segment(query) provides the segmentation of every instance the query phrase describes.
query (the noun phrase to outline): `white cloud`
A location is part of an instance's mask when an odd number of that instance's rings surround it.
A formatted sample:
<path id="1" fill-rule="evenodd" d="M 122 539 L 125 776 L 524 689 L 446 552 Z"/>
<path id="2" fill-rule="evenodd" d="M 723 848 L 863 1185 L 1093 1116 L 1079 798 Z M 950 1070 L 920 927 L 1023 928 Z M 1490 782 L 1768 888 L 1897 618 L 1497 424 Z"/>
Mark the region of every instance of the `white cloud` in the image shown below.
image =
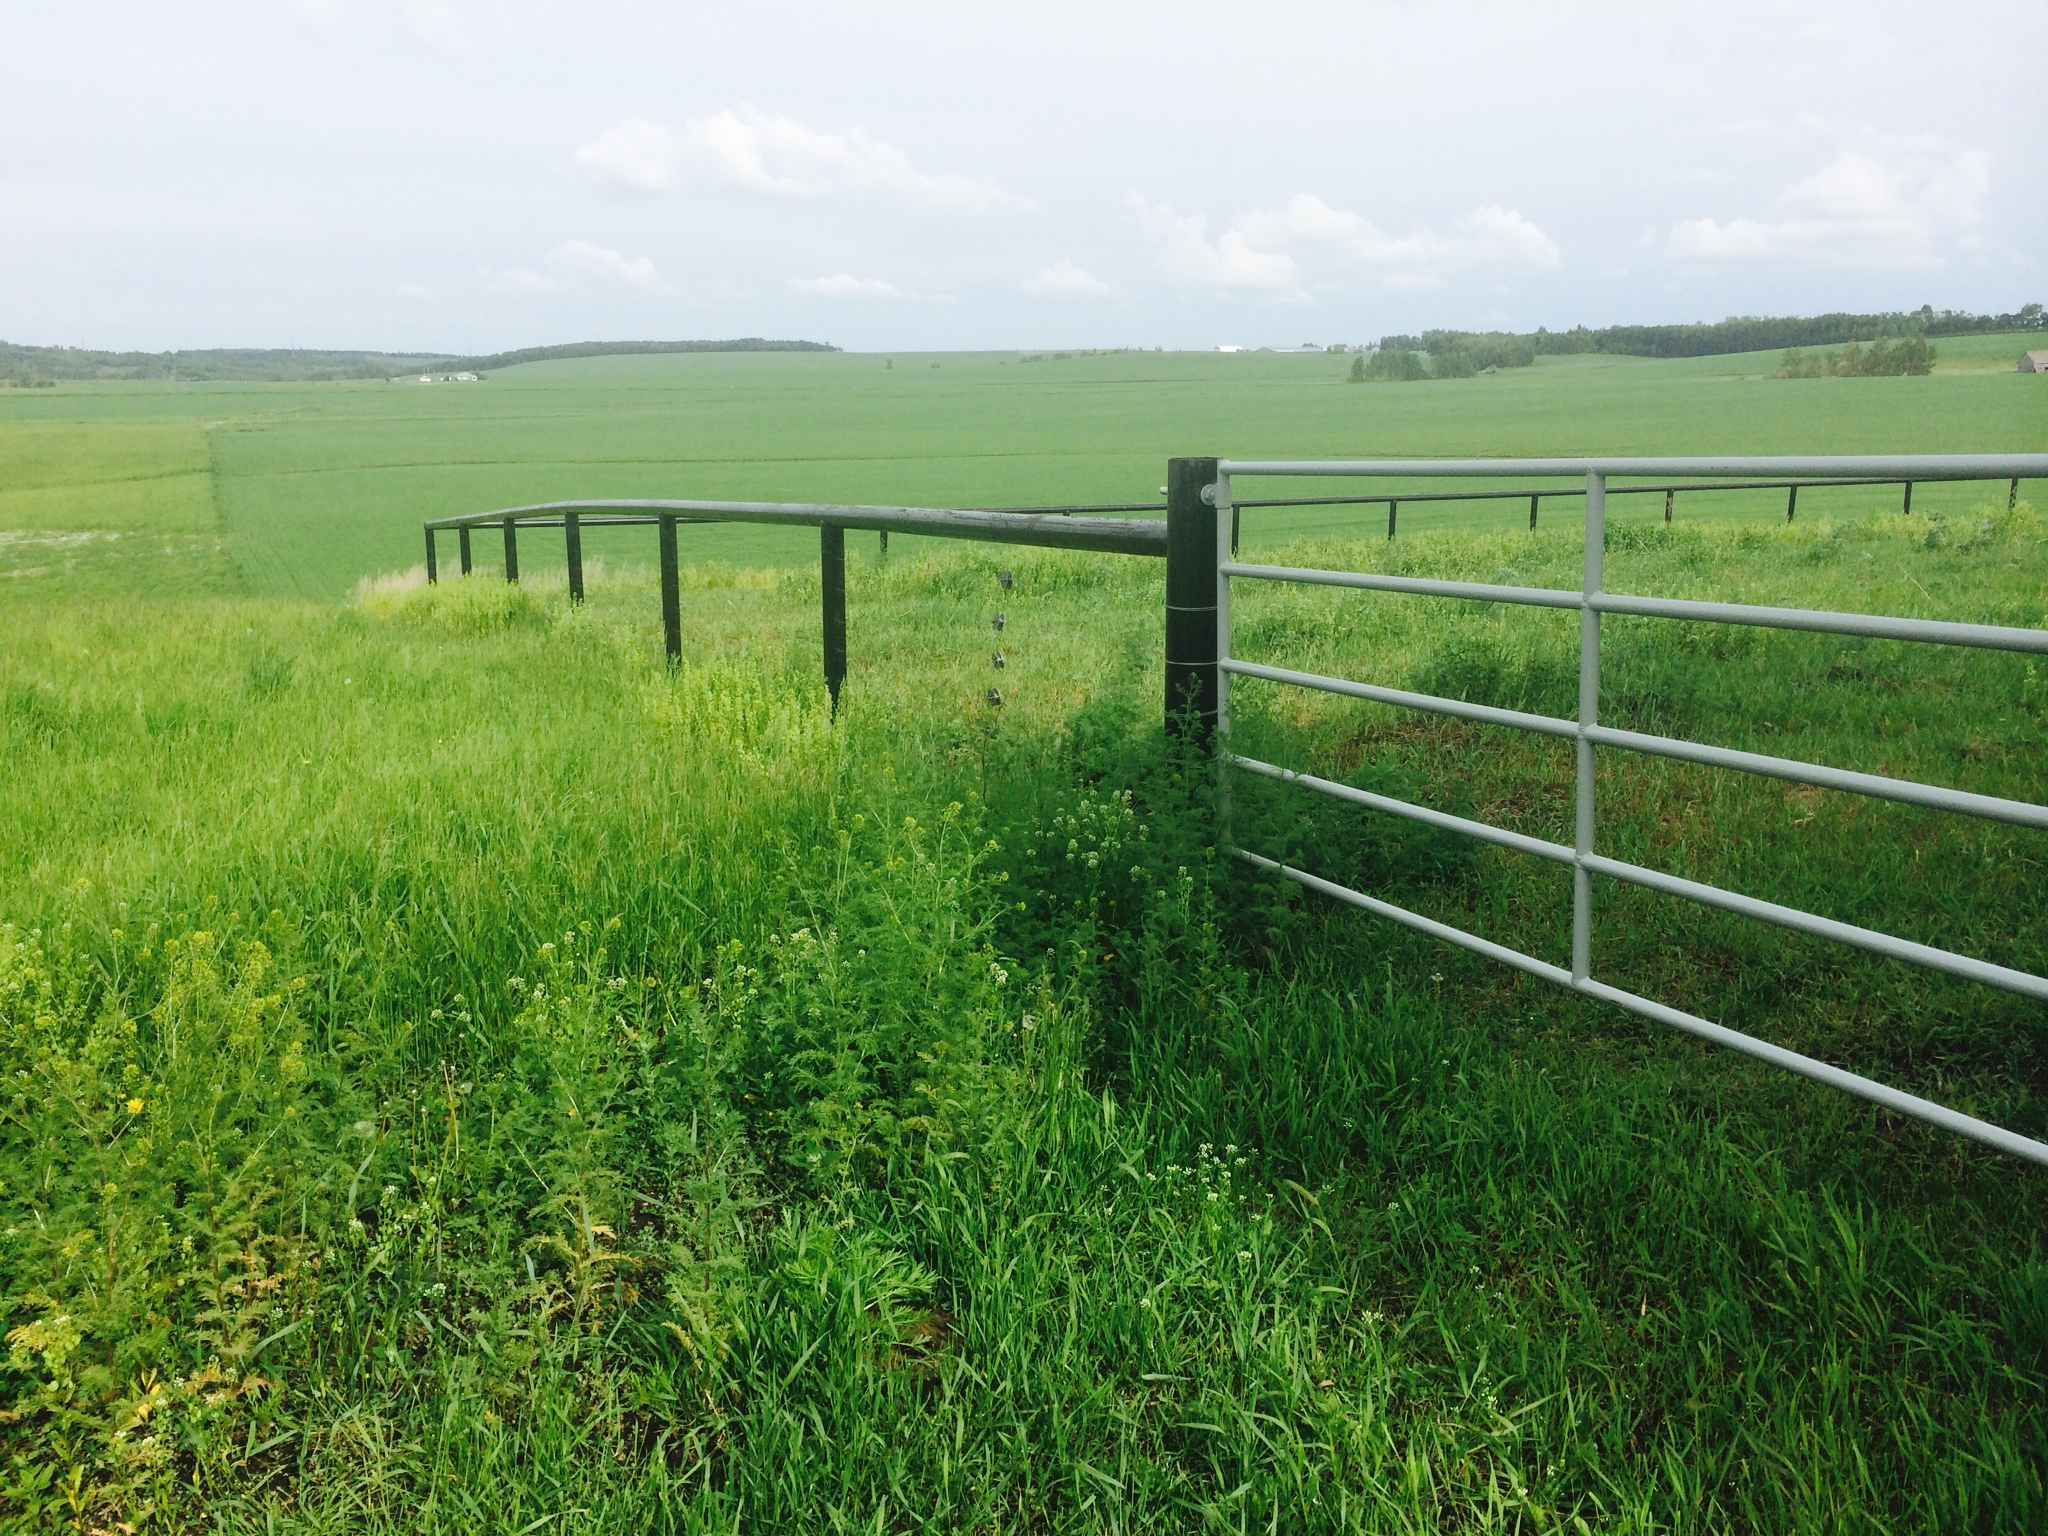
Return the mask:
<path id="1" fill-rule="evenodd" d="M 582 241 L 569 241 L 558 247 L 549 257 L 549 266 L 569 277 L 591 279 L 601 284 L 650 292 L 662 292 L 667 288 L 649 257 L 627 258 L 618 251 Z"/>
<path id="2" fill-rule="evenodd" d="M 485 271 L 486 286 L 494 291 L 505 292 L 542 292 L 551 291 L 560 286 L 556 281 L 529 268 L 516 268 L 499 271 Z"/>
<path id="3" fill-rule="evenodd" d="M 575 151 L 574 160 L 587 176 L 603 184 L 646 193 L 664 192 L 674 184 L 685 154 L 681 140 L 667 128 L 640 118 L 622 124 Z"/>
<path id="4" fill-rule="evenodd" d="M 1490 203 L 1452 222 L 1452 233 L 1439 248 L 1440 258 L 1458 270 L 1476 267 L 1505 267 L 1529 270 L 1555 270 L 1563 264 L 1558 246 L 1542 229 L 1519 212 Z"/>
<path id="5" fill-rule="evenodd" d="M 782 197 L 813 197 L 842 192 L 873 192 L 954 212 L 981 212 L 1000 205 L 1023 202 L 984 177 L 918 171 L 903 152 L 856 127 L 841 133 L 818 131 L 786 117 L 761 113 L 745 105 L 689 122 L 679 131 L 640 118 L 623 123 L 575 151 L 577 166 L 598 183 L 645 193 L 662 193 L 692 174 L 761 194 Z"/>
<path id="6" fill-rule="evenodd" d="M 1266 250 L 1324 250 L 1345 262 L 1384 273 L 1385 286 L 1398 289 L 1436 287 L 1448 277 L 1475 270 L 1550 270 L 1562 263 L 1557 246 L 1543 230 L 1519 212 L 1488 204 L 1454 221 L 1448 235 L 1425 230 L 1399 236 L 1388 234 L 1360 215 L 1335 208 L 1309 193 L 1292 197 L 1283 209 L 1245 214 L 1236 224 L 1255 248 Z"/>
<path id="7" fill-rule="evenodd" d="M 1025 281 L 1022 285 L 1027 292 L 1048 297 L 1101 296 L 1113 291 L 1110 284 L 1097 278 L 1067 258 L 1062 258 Z"/>
<path id="8" fill-rule="evenodd" d="M 667 292 L 667 286 L 649 257 L 628 258 L 619 251 L 583 241 L 568 241 L 549 253 L 545 273 L 525 267 L 485 272 L 487 286 L 495 291 L 535 293 L 560 291 L 589 285 L 651 293 Z"/>
<path id="9" fill-rule="evenodd" d="M 381 42 L 393 32 L 441 53 L 459 55 L 472 52 L 471 38 L 452 6 L 437 0 L 382 0 L 378 3 L 367 3 L 363 0 L 293 0 L 290 10 L 329 39 L 375 39 Z"/>
<path id="10" fill-rule="evenodd" d="M 1833 160 L 1776 196 L 1776 218 L 1735 217 L 1723 223 L 1711 216 L 1681 221 L 1671 228 L 1664 253 L 1675 262 L 1698 265 L 1766 261 L 1822 266 L 1922 268 L 1944 265 L 1946 249 L 1972 245 L 1990 185 L 1991 155 L 1980 149 L 1954 149 L 1935 136 L 1894 137 L 1866 129 L 1847 137 Z"/>
<path id="11" fill-rule="evenodd" d="M 838 298 L 879 298 L 894 299 L 908 297 L 900 290 L 881 279 L 856 277 L 840 273 L 824 277 L 791 279 L 789 285 L 793 291 L 812 296 Z"/>
<path id="12" fill-rule="evenodd" d="M 1396 237 L 1359 215 L 1333 207 L 1314 195 L 1301 192 L 1280 209 L 1246 212 L 1211 245 L 1204 220 L 1146 204 L 1136 193 L 1129 200 L 1151 232 L 1166 274 L 1182 282 L 1221 289 L 1246 289 L 1302 297 L 1307 293 L 1301 271 L 1305 262 L 1338 269 L 1330 275 L 1341 280 L 1345 268 L 1379 272 L 1387 289 L 1410 290 L 1440 287 L 1447 278 L 1473 271 L 1529 271 L 1554 269 L 1562 263 L 1558 247 L 1540 227 L 1520 213 L 1494 205 L 1484 206 L 1454 221 L 1447 235 L 1425 230 Z"/>
<path id="13" fill-rule="evenodd" d="M 401 8 L 405 31 L 416 40 L 440 51 L 450 53 L 466 53 L 469 49 L 469 39 L 450 8 L 433 0 L 405 0 Z"/>
<path id="14" fill-rule="evenodd" d="M 1298 273 L 1294 262 L 1287 254 L 1255 251 L 1239 230 L 1226 231 L 1214 245 L 1207 238 L 1207 218 L 1181 215 L 1165 204 L 1150 205 L 1135 191 L 1126 199 L 1154 243 L 1162 270 L 1169 278 L 1188 285 L 1226 291 L 1235 290 L 1290 294 L 1298 293 Z"/>

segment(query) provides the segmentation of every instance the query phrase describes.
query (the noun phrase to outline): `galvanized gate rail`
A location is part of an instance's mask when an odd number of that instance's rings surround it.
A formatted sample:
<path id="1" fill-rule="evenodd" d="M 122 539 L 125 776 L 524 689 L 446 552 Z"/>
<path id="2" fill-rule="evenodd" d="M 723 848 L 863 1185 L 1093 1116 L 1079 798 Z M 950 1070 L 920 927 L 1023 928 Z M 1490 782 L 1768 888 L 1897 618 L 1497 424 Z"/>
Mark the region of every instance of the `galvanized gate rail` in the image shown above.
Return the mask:
<path id="1" fill-rule="evenodd" d="M 1231 554 L 1237 553 L 1239 529 L 1236 515 L 1241 509 L 1346 505 L 1386 505 L 1388 539 L 1396 537 L 1400 505 L 1474 501 L 1528 501 L 1528 527 L 1536 529 L 1540 502 L 1545 499 L 1584 497 L 1584 487 L 1534 489 L 1392 493 L 1241 500 L 1232 503 Z M 1787 495 L 1785 515 L 1787 523 L 1795 519 L 1799 490 L 1902 485 L 1902 514 L 1912 514 L 1914 479 L 1892 476 L 1833 479 L 1780 479 L 1636 484 L 1610 487 L 1607 495 L 1663 494 L 1665 523 L 1673 522 L 1677 494 L 1684 492 L 1744 490 L 1786 490 Z M 2007 510 L 2017 505 L 2020 476 L 1971 476 L 1965 478 L 2008 478 Z"/>
<path id="2" fill-rule="evenodd" d="M 1311 889 L 1558 984 L 2037 1163 L 2048 1165 L 2048 1144 L 1709 1021 L 1594 977 L 1592 882 L 1595 875 L 1658 891 L 2048 1002 L 2047 978 L 1600 855 L 1596 851 L 1595 750 L 1602 747 L 1647 753 L 2037 828 L 2048 828 L 2048 806 L 1601 726 L 1597 716 L 1601 614 L 1612 613 L 2048 654 L 2048 630 L 1637 596 L 1607 592 L 1603 579 L 1605 504 L 1611 478 L 1921 480 L 2036 478 L 2048 473 L 2048 454 L 1993 456 L 1335 461 L 1331 462 L 1175 460 L 1170 467 L 1168 511 L 1172 548 L 1211 551 L 1199 577 L 1169 557 L 1169 649 L 1178 630 L 1184 647 L 1208 640 L 1202 655 L 1183 652 L 1177 680 L 1202 729 L 1214 732 L 1220 765 L 1302 785 L 1333 797 L 1558 863 L 1573 870 L 1572 953 L 1567 969 L 1243 848 L 1232 850 L 1241 860 Z M 1584 478 L 1586 525 L 1581 586 L 1578 592 L 1242 563 L 1230 558 L 1234 481 L 1252 477 L 1567 477 Z M 1319 584 L 1382 592 L 1578 610 L 1580 617 L 1579 703 L 1576 721 L 1502 709 L 1247 661 L 1231 653 L 1230 592 L 1233 579 Z M 1229 749 L 1229 679 L 1237 675 L 1569 739 L 1576 745 L 1574 841 L 1566 846 L 1364 791 L 1237 754 Z"/>

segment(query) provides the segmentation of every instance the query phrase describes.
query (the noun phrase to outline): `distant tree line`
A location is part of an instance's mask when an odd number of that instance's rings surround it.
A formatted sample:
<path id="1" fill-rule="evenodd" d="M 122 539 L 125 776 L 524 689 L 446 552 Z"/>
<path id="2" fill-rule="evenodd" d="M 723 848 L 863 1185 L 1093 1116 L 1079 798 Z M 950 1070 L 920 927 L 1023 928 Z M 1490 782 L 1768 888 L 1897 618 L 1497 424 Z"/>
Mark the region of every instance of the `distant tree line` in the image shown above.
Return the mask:
<path id="1" fill-rule="evenodd" d="M 1500 332 L 1477 333 L 1431 329 L 1420 336 L 1389 336 L 1382 339 L 1376 353 L 1355 360 L 1349 377 L 1356 383 L 1372 380 L 1401 381 L 1470 377 L 1482 372 L 1533 365 L 1537 351 L 1532 337 Z"/>
<path id="2" fill-rule="evenodd" d="M 213 349 L 149 352 L 18 345 L 0 341 L 0 381 L 35 384 L 59 380 L 157 380 L 310 382 L 349 379 L 379 379 L 408 374 L 487 370 L 521 363 L 594 356 L 706 352 L 827 352 L 840 350 L 822 343 L 749 337 L 729 340 L 590 342 L 531 348 L 482 356 L 458 357 L 446 354 L 298 349 Z"/>
<path id="3" fill-rule="evenodd" d="M 383 378 L 399 372 L 415 372 L 446 366 L 438 356 L 301 349 L 216 349 L 161 352 L 109 351 L 82 348 L 29 346 L 0 342 L 0 377 L 25 381 L 84 380 L 298 381 Z"/>
<path id="4" fill-rule="evenodd" d="M 1533 336 L 1539 354 L 1600 353 L 1672 358 L 1870 342 L 1910 337 L 1932 337 L 2044 329 L 2042 304 L 2030 303 L 2010 314 L 1986 315 L 1924 306 L 1917 311 L 1864 314 L 1837 312 L 1809 317 L 1734 317 L 1715 323 L 1654 326 L 1615 326 L 1595 330 L 1582 327 L 1556 334 L 1540 328 Z"/>
<path id="5" fill-rule="evenodd" d="M 1800 347 L 1787 348 L 1775 376 L 1785 378 L 1804 378 L 1866 376 L 1923 376 L 1932 372 L 1937 350 L 1921 335 L 1872 342 L 1867 351 L 1857 342 L 1819 354 L 1805 353 Z"/>
<path id="6" fill-rule="evenodd" d="M 1809 317 L 1734 317 L 1715 323 L 1655 326 L 1618 326 L 1553 333 L 1540 328 L 1530 336 L 1539 354 L 1599 353 L 1672 358 L 1870 342 L 1916 336 L 1933 337 L 2045 329 L 2043 305 L 2030 303 L 2011 313 L 1991 315 L 1923 307 L 1917 311 L 1862 314 L 1839 312 Z"/>
<path id="7" fill-rule="evenodd" d="M 1377 352 L 1354 358 L 1349 377 L 1354 382 L 1377 381 L 1405 382 L 1422 380 L 1431 377 L 1421 354 L 1413 348 L 1390 345 L 1389 340 L 1383 340 Z"/>
<path id="8" fill-rule="evenodd" d="M 1802 352 L 1796 363 L 1788 350 L 1781 376 L 1811 377 L 1848 372 L 1902 374 L 1927 373 L 1933 361 L 1932 337 L 2048 330 L 2048 317 L 2041 303 L 2029 303 L 2012 313 L 1982 314 L 1924 306 L 1917 311 L 1862 314 L 1840 312 L 1808 317 L 1733 317 L 1719 322 L 1667 325 L 1630 325 L 1523 333 L 1440 330 L 1382 337 L 1376 354 L 1353 365 L 1350 379 L 1404 381 L 1465 377 L 1488 370 L 1531 366 L 1537 356 L 1595 353 L 1661 358 L 1677 358 L 1788 349 Z M 1810 346 L 1839 349 L 1817 358 L 1803 353 Z"/>

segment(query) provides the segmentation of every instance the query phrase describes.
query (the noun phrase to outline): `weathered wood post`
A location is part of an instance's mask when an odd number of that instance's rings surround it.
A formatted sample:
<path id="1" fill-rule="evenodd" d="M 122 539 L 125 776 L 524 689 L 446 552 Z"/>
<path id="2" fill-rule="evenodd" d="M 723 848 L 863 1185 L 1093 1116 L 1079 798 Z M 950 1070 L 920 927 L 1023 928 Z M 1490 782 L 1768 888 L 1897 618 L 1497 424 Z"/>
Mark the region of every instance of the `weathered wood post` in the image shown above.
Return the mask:
<path id="1" fill-rule="evenodd" d="M 1789 524 L 1794 520 L 1798 487 L 1796 484 L 1789 487 L 1786 514 L 1786 520 Z"/>
<path id="2" fill-rule="evenodd" d="M 569 592 L 572 603 L 583 602 L 584 594 L 583 567 L 580 534 L 580 514 L 573 509 L 565 513 L 564 522 L 565 542 L 568 571 Z"/>
<path id="3" fill-rule="evenodd" d="M 2013 476 L 2010 482 L 2007 509 L 2009 513 L 2016 509 L 2018 482 L 2018 476 Z"/>
<path id="4" fill-rule="evenodd" d="M 843 527 L 827 523 L 820 523 L 821 614 L 823 670 L 832 708 L 835 713 L 847 667 L 845 604 L 845 536 Z"/>
<path id="5" fill-rule="evenodd" d="M 1668 526 L 1672 521 L 1675 496 L 1675 488 L 1667 488 L 1664 509 L 1664 521 Z"/>
<path id="6" fill-rule="evenodd" d="M 425 529 L 426 575 L 428 585 L 436 585 L 438 577 L 436 551 L 436 534 L 432 526 Z"/>
<path id="7" fill-rule="evenodd" d="M 1537 528 L 1539 495 L 1532 493 L 1530 498 L 1529 517 L 1529 527 L 1532 532 Z"/>
<path id="8" fill-rule="evenodd" d="M 676 515 L 664 512 L 659 519 L 659 555 L 664 641 L 667 658 L 671 664 L 678 662 L 681 654 L 679 580 L 677 564 Z"/>
<path id="9" fill-rule="evenodd" d="M 459 529 L 459 554 L 460 574 L 466 576 L 472 573 L 473 564 L 470 526 L 464 524 Z"/>
<path id="10" fill-rule="evenodd" d="M 504 578 L 509 583 L 516 583 L 519 579 L 516 534 L 516 520 L 510 516 L 503 518 Z"/>
<path id="11" fill-rule="evenodd" d="M 1909 481 L 1904 482 L 1904 491 L 1902 507 L 1902 514 L 1910 514 L 1912 510 L 1912 500 L 1913 482 Z"/>
<path id="12" fill-rule="evenodd" d="M 1388 502 L 1388 515 L 1387 538 L 1392 541 L 1396 534 L 1398 500 L 1390 498 Z"/>
<path id="13" fill-rule="evenodd" d="M 1217 483 L 1216 458 L 1176 458 L 1168 460 L 1165 643 L 1165 724 L 1170 735 L 1191 731 L 1196 744 L 1205 748 L 1213 743 L 1219 708 L 1217 510 L 1203 493 Z"/>

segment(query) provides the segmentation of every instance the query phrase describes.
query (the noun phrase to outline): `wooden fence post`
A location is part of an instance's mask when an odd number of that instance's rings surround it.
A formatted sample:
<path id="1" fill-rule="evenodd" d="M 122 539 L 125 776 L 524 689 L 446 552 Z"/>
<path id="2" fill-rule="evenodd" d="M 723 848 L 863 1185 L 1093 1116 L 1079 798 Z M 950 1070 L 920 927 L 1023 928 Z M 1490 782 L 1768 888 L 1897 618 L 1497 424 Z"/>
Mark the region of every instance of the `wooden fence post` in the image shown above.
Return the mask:
<path id="1" fill-rule="evenodd" d="M 436 551 L 436 536 L 434 528 L 428 527 L 425 532 L 426 569 L 427 584 L 436 585 L 438 577 Z"/>
<path id="2" fill-rule="evenodd" d="M 504 570 L 505 580 L 509 583 L 516 583 L 519 579 L 516 534 L 516 520 L 508 515 L 503 521 Z"/>
<path id="3" fill-rule="evenodd" d="M 1798 487 L 1796 484 L 1788 488 L 1788 498 L 1786 514 L 1786 522 L 1791 523 L 1794 519 Z"/>
<path id="4" fill-rule="evenodd" d="M 584 599 L 583 564 L 580 537 L 580 514 L 574 510 L 568 510 L 564 518 L 565 542 L 568 571 L 569 592 L 572 603 L 580 603 Z"/>
<path id="5" fill-rule="evenodd" d="M 1664 521 L 1668 526 L 1672 521 L 1675 496 L 1675 488 L 1667 488 L 1664 510 Z"/>
<path id="6" fill-rule="evenodd" d="M 1390 498 L 1388 502 L 1388 518 L 1387 537 L 1391 540 L 1395 537 L 1398 506 L 1398 500 Z"/>
<path id="7" fill-rule="evenodd" d="M 1530 498 L 1529 519 L 1529 528 L 1533 532 L 1537 527 L 1539 495 L 1533 493 Z"/>
<path id="8" fill-rule="evenodd" d="M 473 564 L 470 527 L 465 524 L 459 528 L 459 554 L 460 574 L 466 576 L 472 573 Z"/>

